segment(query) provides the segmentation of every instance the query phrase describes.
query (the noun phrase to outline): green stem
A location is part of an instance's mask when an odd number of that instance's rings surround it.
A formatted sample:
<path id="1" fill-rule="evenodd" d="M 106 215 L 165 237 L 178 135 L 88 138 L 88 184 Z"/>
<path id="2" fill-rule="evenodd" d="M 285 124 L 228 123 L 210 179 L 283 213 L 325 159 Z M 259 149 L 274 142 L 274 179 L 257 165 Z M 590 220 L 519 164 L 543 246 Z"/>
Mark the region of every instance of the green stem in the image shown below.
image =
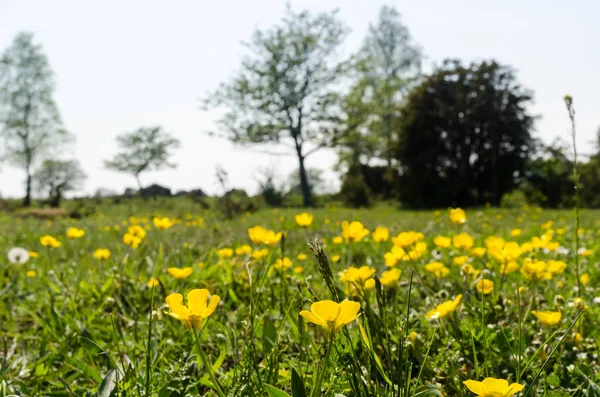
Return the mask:
<path id="1" fill-rule="evenodd" d="M 198 349 L 199 354 L 202 360 L 204 366 L 208 373 L 212 384 L 219 397 L 224 397 L 226 396 L 216 378 L 214 372 L 210 363 L 207 356 L 202 348 L 197 332 L 192 329 Z"/>
<path id="2" fill-rule="evenodd" d="M 317 375 L 313 384 L 313 388 L 311 392 L 311 397 L 319 396 L 321 388 L 322 383 L 329 365 L 329 360 L 331 353 L 333 342 L 335 338 L 335 332 L 331 331 L 323 363 L 322 367 Z"/>

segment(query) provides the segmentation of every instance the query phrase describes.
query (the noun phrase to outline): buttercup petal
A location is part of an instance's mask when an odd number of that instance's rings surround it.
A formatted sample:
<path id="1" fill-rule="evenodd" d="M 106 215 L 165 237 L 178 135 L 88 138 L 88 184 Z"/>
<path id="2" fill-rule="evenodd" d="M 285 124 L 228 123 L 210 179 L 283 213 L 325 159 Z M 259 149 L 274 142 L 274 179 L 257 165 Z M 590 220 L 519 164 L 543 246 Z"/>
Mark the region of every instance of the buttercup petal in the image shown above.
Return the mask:
<path id="1" fill-rule="evenodd" d="M 524 388 L 524 386 L 518 383 L 514 383 L 510 385 L 506 393 L 506 397 L 509 397 L 519 392 L 520 391 Z"/>
<path id="2" fill-rule="evenodd" d="M 485 390 L 481 382 L 476 381 L 472 380 L 468 380 L 463 382 L 466 387 L 472 392 L 478 395 L 483 395 L 485 391 Z"/>
<path id="3" fill-rule="evenodd" d="M 299 314 L 307 320 L 317 325 L 324 326 L 326 326 L 326 323 L 315 316 L 311 311 L 307 310 L 302 310 Z"/>
<path id="4" fill-rule="evenodd" d="M 215 310 L 220 301 L 220 297 L 217 295 L 212 295 L 209 302 L 208 306 L 202 315 L 206 318 L 207 317 L 211 315 Z"/>
<path id="5" fill-rule="evenodd" d="M 177 292 L 166 297 L 166 302 L 174 317 L 181 319 L 186 318 L 189 314 L 188 308 L 183 305 L 183 296 Z"/>
<path id="6" fill-rule="evenodd" d="M 360 316 L 359 310 L 361 309 L 361 304 L 358 302 L 345 300 L 340 303 L 340 314 L 336 322 L 340 325 L 346 324 L 353 321 Z"/>
<path id="7" fill-rule="evenodd" d="M 318 318 L 324 322 L 335 321 L 339 317 L 341 310 L 340 305 L 334 301 L 328 300 L 322 300 L 324 301 L 314 302 L 311 306 L 311 312 Z"/>
<path id="8" fill-rule="evenodd" d="M 191 313 L 194 314 L 200 314 L 204 312 L 207 307 L 207 300 L 210 292 L 206 289 L 192 289 L 187 295 L 188 306 Z"/>

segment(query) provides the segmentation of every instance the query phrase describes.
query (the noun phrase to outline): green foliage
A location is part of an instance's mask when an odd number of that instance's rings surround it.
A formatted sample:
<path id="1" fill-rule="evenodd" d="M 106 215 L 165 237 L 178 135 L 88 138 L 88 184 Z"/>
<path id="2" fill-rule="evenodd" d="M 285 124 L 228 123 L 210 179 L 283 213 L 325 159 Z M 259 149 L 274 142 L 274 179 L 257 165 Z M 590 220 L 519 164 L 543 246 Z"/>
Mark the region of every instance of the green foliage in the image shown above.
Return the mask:
<path id="1" fill-rule="evenodd" d="M 387 165 L 391 167 L 393 159 L 393 144 L 397 131 L 399 107 L 408 91 L 419 78 L 422 57 L 421 49 L 413 43 L 409 31 L 402 23 L 398 11 L 391 6 L 383 6 L 380 11 L 377 23 L 370 26 L 362 48 L 355 57 L 353 67 L 356 80 L 350 91 L 344 99 L 344 109 L 347 115 L 346 121 L 348 132 L 340 142 L 341 156 L 340 160 L 351 165 L 357 163 L 368 163 L 374 159 L 385 160 Z"/>
<path id="2" fill-rule="evenodd" d="M 401 111 L 398 133 L 397 158 L 402 168 L 401 194 L 403 202 L 412 207 L 432 207 L 480 205 L 486 202 L 498 204 L 503 194 L 517 186 L 524 172 L 527 158 L 534 149 L 531 131 L 534 119 L 524 110 L 531 100 L 531 94 L 519 85 L 511 69 L 492 61 L 464 66 L 458 61 L 446 61 L 442 66 L 411 91 Z"/>
<path id="3" fill-rule="evenodd" d="M 160 127 L 145 127 L 117 136 L 117 142 L 121 152 L 114 155 L 113 159 L 105 161 L 105 167 L 118 171 L 131 174 L 135 177 L 138 184 L 138 187 L 141 191 L 142 187 L 139 177 L 142 172 L 153 170 L 158 170 L 167 167 L 174 168 L 176 165 L 169 160 L 172 155 L 172 150 L 179 147 L 180 141 Z"/>
<path id="4" fill-rule="evenodd" d="M 208 95 L 204 107 L 225 107 L 228 111 L 219 121 L 219 127 L 231 141 L 243 144 L 272 144 L 285 146 L 295 153 L 299 162 L 299 176 L 305 205 L 311 205 L 312 199 L 305 164 L 306 157 L 318 150 L 332 145 L 339 137 L 341 120 L 339 83 L 344 76 L 346 63 L 336 61 L 336 51 L 346 36 L 347 30 L 335 12 L 313 15 L 307 12 L 295 13 L 288 9 L 286 16 L 281 23 L 266 31 L 257 30 L 247 45 L 250 55 L 243 60 L 239 74 L 229 82 L 222 84 L 216 92 Z"/>
<path id="5" fill-rule="evenodd" d="M 40 161 L 69 140 L 70 136 L 63 127 L 59 112 L 53 97 L 55 88 L 54 77 L 46 56 L 42 52 L 41 46 L 34 43 L 32 34 L 20 33 L 0 59 L 0 132 L 5 140 L 5 148 L 7 159 L 16 166 L 23 168 L 26 173 L 26 193 L 23 204 L 28 207 L 31 202 L 32 178 L 33 169 Z"/>
<path id="6" fill-rule="evenodd" d="M 569 148 L 565 142 L 558 139 L 549 145 L 538 144 L 539 148 L 537 156 L 528 161 L 527 166 L 526 179 L 524 183 L 524 188 L 528 201 L 540 205 L 552 208 L 567 207 L 573 205 L 573 182 L 571 177 L 573 173 L 573 163 L 570 159 L 568 154 Z"/>
<path id="7" fill-rule="evenodd" d="M 370 207 L 371 201 L 371 192 L 360 170 L 357 169 L 353 172 L 348 172 L 344 177 L 341 188 L 340 194 L 339 194 L 344 204 L 352 208 Z"/>

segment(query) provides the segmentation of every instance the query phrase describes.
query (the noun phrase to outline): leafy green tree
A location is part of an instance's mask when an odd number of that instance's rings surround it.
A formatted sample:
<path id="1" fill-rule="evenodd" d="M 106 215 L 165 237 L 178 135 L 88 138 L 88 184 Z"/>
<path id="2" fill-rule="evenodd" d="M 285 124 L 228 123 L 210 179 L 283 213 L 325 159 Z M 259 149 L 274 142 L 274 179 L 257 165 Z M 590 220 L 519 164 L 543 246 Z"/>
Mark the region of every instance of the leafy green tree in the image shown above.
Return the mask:
<path id="1" fill-rule="evenodd" d="M 172 154 L 172 150 L 178 148 L 181 142 L 159 126 L 142 128 L 117 136 L 117 140 L 120 151 L 110 160 L 105 161 L 106 167 L 117 171 L 132 174 L 135 178 L 140 191 L 142 188 L 140 174 L 146 171 L 162 169 L 166 167 L 173 168 L 177 166 L 169 161 Z"/>
<path id="2" fill-rule="evenodd" d="M 517 186 L 525 170 L 527 158 L 534 153 L 535 147 L 531 134 L 534 118 L 526 110 L 532 98 L 532 94 L 518 84 L 512 69 L 492 61 L 463 66 L 459 61 L 445 61 L 443 65 L 411 91 L 400 113 L 396 156 L 401 166 L 401 199 L 411 207 L 445 207 L 451 205 L 469 206 L 490 202 L 498 205 L 502 195 Z"/>
<path id="3" fill-rule="evenodd" d="M 228 111 L 218 123 L 227 138 L 236 143 L 245 144 L 271 144 L 282 145 L 293 150 L 299 162 L 299 177 L 305 207 L 313 203 L 305 163 L 306 158 L 317 150 L 334 144 L 341 133 L 340 81 L 345 74 L 346 63 L 337 61 L 336 51 L 346 36 L 347 30 L 335 12 L 313 15 L 307 12 L 295 13 L 288 9 L 286 16 L 279 25 L 264 31 L 257 30 L 247 45 L 250 54 L 243 60 L 240 72 L 230 81 L 221 85 L 216 92 L 208 96 L 204 104 L 205 108 L 224 106 Z"/>
<path id="4" fill-rule="evenodd" d="M 348 118 L 347 123 L 349 132 L 340 146 L 342 150 L 341 160 L 350 164 L 368 164 L 371 159 L 382 159 L 391 168 L 394 159 L 392 145 L 397 133 L 397 121 L 399 117 L 399 106 L 411 86 L 415 84 L 420 75 L 422 57 L 421 50 L 413 41 L 407 27 L 403 25 L 399 12 L 393 7 L 385 6 L 380 9 L 378 23 L 370 25 L 367 36 L 361 49 L 355 58 L 354 69 L 358 79 L 344 100 L 344 108 Z"/>
<path id="5" fill-rule="evenodd" d="M 23 205 L 28 207 L 31 203 L 32 179 L 33 169 L 43 156 L 49 155 L 51 151 L 67 141 L 70 137 L 64 128 L 53 96 L 55 88 L 54 77 L 47 58 L 43 53 L 41 46 L 34 43 L 32 34 L 20 33 L 14 40 L 11 46 L 5 51 L 0 59 L 0 131 L 5 141 L 6 158 L 14 165 L 23 169 L 26 174 L 26 191 Z"/>
<path id="6" fill-rule="evenodd" d="M 527 162 L 525 177 L 523 188 L 528 201 L 543 206 L 553 208 L 572 206 L 574 203 L 573 199 L 574 195 L 572 178 L 573 172 L 573 162 L 569 157 L 569 146 L 563 141 L 559 139 L 548 145 L 538 143 L 538 149 L 536 155 L 531 157 Z"/>
<path id="7" fill-rule="evenodd" d="M 77 190 L 81 187 L 87 176 L 81 169 L 79 162 L 72 160 L 45 160 L 34 174 L 34 179 L 37 183 L 38 191 L 46 193 L 51 207 L 58 208 L 65 193 L 70 191 Z"/>

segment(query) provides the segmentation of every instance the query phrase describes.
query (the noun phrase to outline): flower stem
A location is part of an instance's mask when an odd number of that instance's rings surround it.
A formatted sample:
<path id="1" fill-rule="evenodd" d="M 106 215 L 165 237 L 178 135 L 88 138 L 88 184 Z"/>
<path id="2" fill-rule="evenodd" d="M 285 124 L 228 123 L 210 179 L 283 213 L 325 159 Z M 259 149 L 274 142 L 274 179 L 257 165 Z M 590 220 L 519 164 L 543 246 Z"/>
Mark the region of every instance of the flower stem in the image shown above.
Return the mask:
<path id="1" fill-rule="evenodd" d="M 322 383 L 329 365 L 329 360 L 331 353 L 335 336 L 334 331 L 331 331 L 324 359 L 323 364 L 318 373 L 313 384 L 313 388 L 311 392 L 311 397 L 318 396 L 320 395 L 320 391 Z"/>
<path id="2" fill-rule="evenodd" d="M 212 384 L 219 397 L 224 397 L 226 396 L 216 378 L 214 372 L 210 363 L 207 356 L 202 348 L 197 332 L 192 329 L 198 349 L 199 354 L 202 360 L 203 364 L 209 375 Z"/>

